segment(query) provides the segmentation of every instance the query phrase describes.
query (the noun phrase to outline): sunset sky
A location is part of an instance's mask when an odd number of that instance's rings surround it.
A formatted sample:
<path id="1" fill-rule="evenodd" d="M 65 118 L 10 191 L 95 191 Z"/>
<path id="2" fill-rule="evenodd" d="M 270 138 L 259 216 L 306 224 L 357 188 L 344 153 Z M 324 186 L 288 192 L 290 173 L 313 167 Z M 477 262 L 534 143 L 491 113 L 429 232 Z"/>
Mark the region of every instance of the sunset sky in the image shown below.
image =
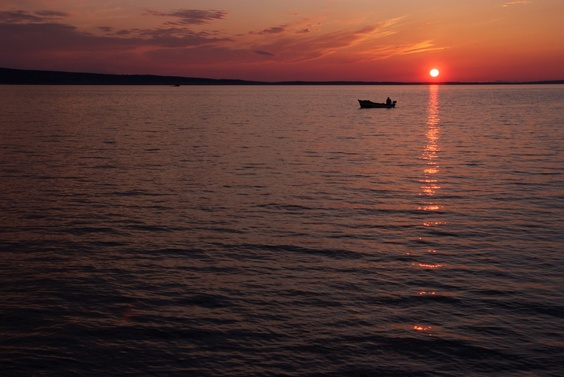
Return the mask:
<path id="1" fill-rule="evenodd" d="M 564 0 L 328 0 L 95 0 L 0 0 L 0 67 L 126 74 L 150 74 L 274 81 L 297 80 L 423 81 L 433 80 L 447 81 L 527 81 L 564 79 Z M 428 75 L 431 68 L 438 68 L 441 75 L 433 79 Z"/>

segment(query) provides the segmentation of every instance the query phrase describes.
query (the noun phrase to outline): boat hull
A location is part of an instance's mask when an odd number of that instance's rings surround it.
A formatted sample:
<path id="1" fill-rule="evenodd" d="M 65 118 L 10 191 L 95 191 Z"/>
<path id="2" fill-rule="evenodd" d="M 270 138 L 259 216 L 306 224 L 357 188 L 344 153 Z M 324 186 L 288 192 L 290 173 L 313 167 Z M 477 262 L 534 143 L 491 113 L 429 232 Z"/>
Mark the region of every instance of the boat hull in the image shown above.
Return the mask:
<path id="1" fill-rule="evenodd" d="M 396 101 L 394 101 L 390 104 L 373 102 L 369 100 L 358 100 L 359 103 L 361 108 L 394 108 L 396 104 Z"/>

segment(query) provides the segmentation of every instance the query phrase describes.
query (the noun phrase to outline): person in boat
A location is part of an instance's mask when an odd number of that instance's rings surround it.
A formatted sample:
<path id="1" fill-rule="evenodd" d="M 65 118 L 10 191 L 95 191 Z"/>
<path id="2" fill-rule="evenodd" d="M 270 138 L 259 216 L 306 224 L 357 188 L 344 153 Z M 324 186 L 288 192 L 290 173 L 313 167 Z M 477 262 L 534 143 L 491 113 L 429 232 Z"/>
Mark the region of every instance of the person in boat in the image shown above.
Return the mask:
<path id="1" fill-rule="evenodd" d="M 392 103 L 391 99 L 389 98 L 391 97 L 387 97 L 386 101 L 386 105 L 391 105 Z"/>

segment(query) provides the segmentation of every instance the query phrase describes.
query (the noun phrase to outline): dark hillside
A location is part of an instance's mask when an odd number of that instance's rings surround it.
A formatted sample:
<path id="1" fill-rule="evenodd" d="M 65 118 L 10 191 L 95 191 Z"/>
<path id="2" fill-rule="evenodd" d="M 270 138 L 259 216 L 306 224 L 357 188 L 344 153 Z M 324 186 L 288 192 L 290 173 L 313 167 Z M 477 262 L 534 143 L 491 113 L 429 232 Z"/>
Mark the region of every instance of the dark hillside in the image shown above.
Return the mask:
<path id="1" fill-rule="evenodd" d="M 236 85 L 257 84 L 257 82 L 238 80 L 221 80 L 202 78 L 195 78 L 168 76 L 144 75 L 121 75 L 107 74 L 85 73 L 51 71 L 33 70 L 24 70 L 5 68 L 0 68 L 0 84 L 23 85 L 131 85 Z"/>

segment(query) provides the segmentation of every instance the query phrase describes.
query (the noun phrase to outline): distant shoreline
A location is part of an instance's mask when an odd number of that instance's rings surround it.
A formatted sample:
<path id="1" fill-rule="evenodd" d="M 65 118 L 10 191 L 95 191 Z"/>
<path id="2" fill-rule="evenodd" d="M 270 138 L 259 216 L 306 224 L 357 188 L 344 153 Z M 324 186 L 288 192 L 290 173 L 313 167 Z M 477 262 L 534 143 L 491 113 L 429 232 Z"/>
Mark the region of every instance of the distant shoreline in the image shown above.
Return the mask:
<path id="1" fill-rule="evenodd" d="M 150 75 L 131 75 L 65 72 L 61 71 L 29 70 L 6 68 L 0 68 L 0 85 L 166 85 L 170 86 L 193 85 L 431 85 L 435 84 L 446 85 L 511 85 L 534 84 L 564 84 L 564 80 L 554 80 L 523 82 L 507 82 L 503 81 L 487 82 L 408 82 L 384 81 L 380 82 L 364 81 L 282 81 L 278 82 L 256 81 L 233 79 L 219 79 Z"/>

